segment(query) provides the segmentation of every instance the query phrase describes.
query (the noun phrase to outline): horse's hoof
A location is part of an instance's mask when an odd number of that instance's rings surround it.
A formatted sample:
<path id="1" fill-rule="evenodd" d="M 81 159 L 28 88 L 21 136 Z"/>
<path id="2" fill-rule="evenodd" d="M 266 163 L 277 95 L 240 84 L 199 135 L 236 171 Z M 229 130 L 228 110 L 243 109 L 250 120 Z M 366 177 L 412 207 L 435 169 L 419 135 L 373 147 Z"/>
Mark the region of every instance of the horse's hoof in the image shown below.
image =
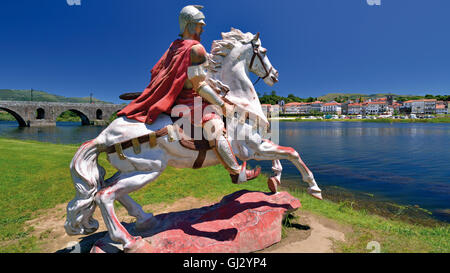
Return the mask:
<path id="1" fill-rule="evenodd" d="M 157 221 L 153 215 L 151 214 L 149 215 L 152 215 L 145 220 L 141 222 L 137 221 L 135 226 L 135 230 L 140 232 L 145 231 L 147 231 L 154 227 L 156 225 Z"/>
<path id="2" fill-rule="evenodd" d="M 151 253 L 152 251 L 151 245 L 144 239 L 142 237 L 138 236 L 139 237 L 135 237 L 135 240 L 124 247 L 124 252 L 127 253 Z"/>
<path id="3" fill-rule="evenodd" d="M 319 200 L 323 200 L 321 193 L 312 193 L 311 195 L 315 198 Z"/>
<path id="4" fill-rule="evenodd" d="M 267 182 L 268 186 L 268 187 L 272 193 L 276 193 L 277 191 L 278 185 L 281 185 L 280 181 L 275 177 L 270 177 Z"/>
<path id="5" fill-rule="evenodd" d="M 318 190 L 313 190 L 310 188 L 309 187 L 307 191 L 308 193 L 309 194 L 315 198 L 321 200 L 323 200 L 322 195 L 320 189 Z"/>

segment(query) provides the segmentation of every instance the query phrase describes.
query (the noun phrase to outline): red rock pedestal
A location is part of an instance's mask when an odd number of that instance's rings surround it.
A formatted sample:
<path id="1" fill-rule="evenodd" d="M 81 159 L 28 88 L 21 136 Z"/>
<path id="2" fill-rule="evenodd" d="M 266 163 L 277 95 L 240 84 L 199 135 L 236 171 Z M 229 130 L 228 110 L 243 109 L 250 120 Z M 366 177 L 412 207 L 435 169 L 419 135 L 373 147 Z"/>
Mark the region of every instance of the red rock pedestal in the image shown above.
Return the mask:
<path id="1" fill-rule="evenodd" d="M 132 224 L 125 224 L 126 229 L 134 236 L 140 236 L 151 244 L 151 252 L 160 253 L 242 253 L 258 251 L 278 242 L 281 240 L 281 232 L 282 220 L 285 215 L 301 207 L 300 201 L 286 192 L 272 193 L 254 192 L 242 190 L 224 197 L 219 203 L 210 206 L 189 210 L 162 214 L 154 216 L 157 221 L 151 229 L 143 232 L 137 232 Z M 108 234 L 103 238 L 97 241 L 90 252 L 118 252 L 122 250 L 122 246 L 112 242 Z"/>

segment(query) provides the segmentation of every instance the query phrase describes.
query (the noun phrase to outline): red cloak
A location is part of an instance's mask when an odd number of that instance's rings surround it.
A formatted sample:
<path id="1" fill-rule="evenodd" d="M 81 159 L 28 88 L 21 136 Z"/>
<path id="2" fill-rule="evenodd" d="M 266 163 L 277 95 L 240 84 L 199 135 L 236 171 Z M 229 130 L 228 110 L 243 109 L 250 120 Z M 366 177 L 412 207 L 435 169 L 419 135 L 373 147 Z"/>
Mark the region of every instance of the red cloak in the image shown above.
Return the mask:
<path id="1" fill-rule="evenodd" d="M 150 124 L 155 121 L 159 114 L 163 112 L 169 113 L 177 98 L 180 93 L 187 78 L 187 70 L 191 63 L 190 56 L 190 51 L 192 46 L 200 43 L 195 40 L 186 40 L 176 39 L 155 66 L 151 69 L 151 79 L 150 83 L 140 96 L 133 101 L 118 113 L 118 116 L 126 116 L 127 118 Z"/>

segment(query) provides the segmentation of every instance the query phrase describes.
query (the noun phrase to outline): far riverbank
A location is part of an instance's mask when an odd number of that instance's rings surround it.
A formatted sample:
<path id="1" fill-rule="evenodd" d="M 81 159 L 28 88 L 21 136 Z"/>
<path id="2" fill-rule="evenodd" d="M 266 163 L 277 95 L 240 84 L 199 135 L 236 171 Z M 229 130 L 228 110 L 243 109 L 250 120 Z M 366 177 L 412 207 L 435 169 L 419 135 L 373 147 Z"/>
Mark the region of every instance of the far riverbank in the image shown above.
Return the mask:
<path id="1" fill-rule="evenodd" d="M 360 122 L 383 123 L 450 123 L 450 116 L 444 116 L 446 117 L 427 118 L 419 119 L 421 118 L 412 119 L 386 118 L 368 119 L 370 118 L 362 119 L 322 119 L 324 118 L 318 119 L 313 119 L 297 117 L 285 117 L 269 118 L 269 120 L 289 121 L 300 122 Z"/>

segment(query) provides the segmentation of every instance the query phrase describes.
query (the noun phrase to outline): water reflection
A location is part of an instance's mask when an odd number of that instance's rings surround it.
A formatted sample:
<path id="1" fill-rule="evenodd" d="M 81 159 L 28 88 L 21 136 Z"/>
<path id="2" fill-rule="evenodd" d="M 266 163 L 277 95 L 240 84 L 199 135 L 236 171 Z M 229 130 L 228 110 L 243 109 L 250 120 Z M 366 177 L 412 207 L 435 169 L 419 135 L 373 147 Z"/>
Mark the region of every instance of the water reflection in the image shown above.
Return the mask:
<path id="1" fill-rule="evenodd" d="M 28 139 L 46 142 L 65 144 L 79 144 L 85 141 L 96 137 L 105 127 L 100 126 L 83 126 L 78 122 L 57 122 L 57 126 L 41 127 L 27 127 L 21 128 L 17 127 L 17 123 L 15 122 L 0 121 L 0 137 L 4 137 L 20 139 Z"/>
<path id="2" fill-rule="evenodd" d="M 329 186 L 336 185 L 353 190 L 358 190 L 373 193 L 378 197 L 401 203 L 416 204 L 431 210 L 441 210 L 450 208 L 450 184 L 448 178 L 450 174 L 450 124 L 391 123 L 329 122 L 280 122 L 280 143 L 285 146 L 291 146 L 299 152 L 303 160 L 313 172 L 319 185 Z M 297 169 L 289 162 L 283 161 L 283 177 L 303 183 Z M 266 171 L 270 172 L 270 162 L 251 162 L 262 166 Z"/>

